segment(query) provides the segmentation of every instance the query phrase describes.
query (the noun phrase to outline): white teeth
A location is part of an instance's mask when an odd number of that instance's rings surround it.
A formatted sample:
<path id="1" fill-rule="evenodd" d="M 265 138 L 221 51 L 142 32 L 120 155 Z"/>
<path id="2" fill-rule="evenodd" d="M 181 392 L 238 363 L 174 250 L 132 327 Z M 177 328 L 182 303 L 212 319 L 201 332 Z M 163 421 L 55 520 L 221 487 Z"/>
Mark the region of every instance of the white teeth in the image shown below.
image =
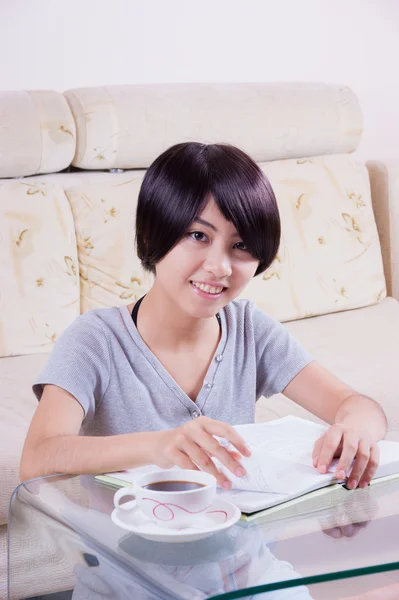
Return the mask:
<path id="1" fill-rule="evenodd" d="M 200 283 L 198 283 L 193 281 L 191 282 L 193 286 L 198 288 L 207 293 L 213 294 L 217 294 L 222 292 L 224 288 L 222 287 L 214 287 Z"/>

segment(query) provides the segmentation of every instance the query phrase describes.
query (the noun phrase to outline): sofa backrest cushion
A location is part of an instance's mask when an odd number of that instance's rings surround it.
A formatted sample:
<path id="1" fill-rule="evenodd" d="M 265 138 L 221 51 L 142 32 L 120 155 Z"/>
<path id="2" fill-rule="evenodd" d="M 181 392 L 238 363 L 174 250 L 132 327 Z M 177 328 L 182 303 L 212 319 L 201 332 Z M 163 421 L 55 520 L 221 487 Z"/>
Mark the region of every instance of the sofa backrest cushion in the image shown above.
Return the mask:
<path id="1" fill-rule="evenodd" d="M 0 121 L 1 125 L 0 146 L 0 178 L 22 177 L 36 174 L 56 172 L 65 169 L 70 165 L 75 153 L 75 124 L 66 99 L 59 92 L 43 91 L 26 91 L 0 92 Z"/>
<path id="2" fill-rule="evenodd" d="M 333 155 L 329 156 L 261 163 L 261 167 L 269 178 L 275 191 L 282 220 L 282 242 L 276 259 L 266 272 L 253 279 L 241 295 L 251 298 L 265 311 L 281 321 L 286 321 L 365 306 L 379 301 L 386 293 L 380 245 L 371 204 L 369 180 L 366 167 L 349 155 Z M 94 308 L 124 304 L 134 301 L 149 289 L 152 278 L 145 274 L 137 257 L 134 244 L 137 197 L 145 171 L 136 170 L 122 173 L 83 173 L 52 175 L 40 180 L 56 182 L 62 187 L 72 212 L 77 244 L 81 285 L 81 312 Z"/>
<path id="3" fill-rule="evenodd" d="M 165 147 L 185 139 L 229 142 L 239 146 L 255 157 L 272 183 L 280 209 L 283 235 L 277 258 L 266 272 L 250 282 L 244 294 L 277 319 L 286 321 L 373 304 L 386 295 L 381 251 L 371 204 L 369 181 L 365 166 L 347 153 L 355 149 L 361 135 L 361 115 L 356 97 L 348 88 L 319 84 L 176 84 L 172 85 L 128 86 L 75 90 L 65 93 L 78 126 L 75 164 L 89 170 L 75 173 L 60 173 L 0 182 L 0 270 L 3 278 L 0 293 L 0 356 L 49 352 L 57 337 L 79 314 L 92 308 L 128 304 L 147 292 L 152 280 L 141 268 L 134 245 L 137 196 L 145 170 L 108 173 L 97 169 L 147 166 Z M 26 156 L 15 151 L 13 161 L 2 163 L 3 177 L 66 167 L 75 151 L 75 131 L 72 116 L 65 98 L 53 92 L 15 93 L 15 112 L 10 97 L 0 97 L 0 107 L 10 107 L 9 129 L 25 141 L 18 124 L 18 114 L 28 121 Z M 33 120 L 41 133 L 37 139 L 33 137 Z"/>
<path id="4" fill-rule="evenodd" d="M 77 247 L 72 212 L 65 193 L 59 185 L 42 182 L 38 177 L 19 181 L 0 181 L 0 269 L 1 277 L 0 300 L 0 357 L 17 355 L 49 352 L 59 335 L 80 313 Z"/>
<path id="5" fill-rule="evenodd" d="M 184 141 L 225 142 L 238 146 L 259 162 L 286 158 L 352 152 L 357 148 L 362 134 L 362 117 L 358 101 L 354 93 L 344 86 L 306 83 L 221 83 L 185 84 L 126 85 L 73 89 L 65 93 L 75 120 L 77 129 L 77 146 L 73 165 L 86 170 L 147 168 L 158 155 L 171 145 Z"/>
<path id="6" fill-rule="evenodd" d="M 94 174 L 82 173 L 65 181 L 65 194 L 69 201 L 74 219 L 79 260 L 81 287 L 81 313 L 90 309 L 108 306 L 117 306 L 134 301 L 147 292 L 152 282 L 152 277 L 144 272 L 135 250 L 135 215 L 139 190 L 145 171 L 132 171 L 121 174 Z"/>
<path id="7" fill-rule="evenodd" d="M 386 290 L 380 244 L 372 207 L 368 173 L 365 165 L 349 155 L 333 155 L 304 159 L 287 160 L 261 164 L 262 168 L 272 183 L 277 199 L 282 222 L 282 239 L 276 259 L 265 273 L 253 279 L 243 293 L 243 297 L 250 297 L 265 311 L 282 321 L 286 321 L 366 306 L 377 302 L 386 295 Z"/>
<path id="8" fill-rule="evenodd" d="M 253 279 L 244 291 L 241 297 L 249 297 L 269 314 L 282 321 L 286 321 L 374 304 L 386 295 L 385 282 L 380 245 L 372 208 L 369 181 L 366 166 L 349 155 L 332 155 L 322 157 L 277 161 L 260 164 L 275 190 L 281 216 L 283 236 L 277 258 L 266 272 Z M 135 215 L 138 194 L 145 171 L 130 171 L 122 174 L 88 173 L 56 176 L 62 182 L 74 216 L 81 277 L 81 310 L 130 303 L 150 289 L 151 278 L 145 274 L 138 260 L 134 247 Z"/>
<path id="9" fill-rule="evenodd" d="M 144 273 L 136 254 L 134 244 L 135 208 L 144 171 L 131 171 L 123 173 L 78 173 L 52 175 L 0 183 L 0 268 L 3 284 L 0 296 L 0 356 L 50 351 L 59 334 L 82 312 L 95 308 L 130 303 L 147 292 L 152 278 Z M 380 246 L 371 205 L 369 182 L 365 166 L 348 155 L 331 156 L 270 162 L 260 164 L 273 185 L 281 213 L 283 236 L 277 258 L 266 272 L 251 281 L 242 296 L 252 298 L 265 311 L 281 321 L 286 321 L 369 305 L 378 301 L 386 294 Z"/>

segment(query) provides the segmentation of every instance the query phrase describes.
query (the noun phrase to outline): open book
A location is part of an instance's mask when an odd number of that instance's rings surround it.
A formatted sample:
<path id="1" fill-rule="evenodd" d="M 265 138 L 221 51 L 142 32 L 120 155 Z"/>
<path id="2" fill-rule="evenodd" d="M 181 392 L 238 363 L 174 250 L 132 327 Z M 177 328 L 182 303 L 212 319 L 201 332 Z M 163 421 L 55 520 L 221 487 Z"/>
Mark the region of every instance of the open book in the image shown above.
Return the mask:
<path id="1" fill-rule="evenodd" d="M 235 426 L 252 450 L 252 455 L 248 458 L 243 458 L 242 462 L 247 474 L 241 478 L 236 477 L 216 461 L 218 468 L 222 468 L 234 485 L 230 491 L 219 490 L 219 493 L 239 507 L 242 512 L 249 514 L 293 500 L 313 491 L 338 483 L 346 483 L 335 478 L 335 470 L 338 460 L 334 461 L 328 473 L 322 475 L 313 467 L 312 454 L 314 443 L 326 430 L 326 426 L 292 416 L 289 416 L 269 422 Z M 380 463 L 374 480 L 383 477 L 399 473 L 399 443 L 387 441 L 379 441 Z M 141 473 L 159 469 L 153 465 L 98 477 L 97 479 L 117 487 L 131 484 Z M 219 440 L 223 444 L 227 442 Z"/>

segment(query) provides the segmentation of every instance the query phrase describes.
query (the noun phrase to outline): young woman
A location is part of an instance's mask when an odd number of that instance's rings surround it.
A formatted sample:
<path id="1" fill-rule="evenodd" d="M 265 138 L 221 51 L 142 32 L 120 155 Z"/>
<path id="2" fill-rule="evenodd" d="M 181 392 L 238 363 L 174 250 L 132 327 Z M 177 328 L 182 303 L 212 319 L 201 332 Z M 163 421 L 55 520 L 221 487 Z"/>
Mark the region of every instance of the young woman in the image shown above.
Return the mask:
<path id="1" fill-rule="evenodd" d="M 235 147 L 217 144 L 183 143 L 170 148 L 155 160 L 146 173 L 139 196 L 136 221 L 137 252 L 145 269 L 154 273 L 156 279 L 149 293 L 133 305 L 92 310 L 79 317 L 61 336 L 33 390 L 40 401 L 26 439 L 21 466 L 21 479 L 56 473 L 82 474 L 116 471 L 147 464 L 165 467 L 201 468 L 215 475 L 223 488 L 230 488 L 228 477 L 217 471 L 211 457 L 216 457 L 237 476 L 245 474 L 240 460 L 251 452 L 231 425 L 253 422 L 256 399 L 280 392 L 332 425 L 314 447 L 314 466 L 322 473 L 327 470 L 334 456 L 340 456 L 336 476 L 344 477 L 355 458 L 348 487 L 366 486 L 378 467 L 378 442 L 386 433 L 386 419 L 380 406 L 371 399 L 361 395 L 323 368 L 291 337 L 286 328 L 247 300 L 234 300 L 253 277 L 264 271 L 274 259 L 280 243 L 280 219 L 273 191 L 261 169 L 244 153 Z M 229 439 L 237 451 L 228 451 L 215 440 L 214 435 Z"/>

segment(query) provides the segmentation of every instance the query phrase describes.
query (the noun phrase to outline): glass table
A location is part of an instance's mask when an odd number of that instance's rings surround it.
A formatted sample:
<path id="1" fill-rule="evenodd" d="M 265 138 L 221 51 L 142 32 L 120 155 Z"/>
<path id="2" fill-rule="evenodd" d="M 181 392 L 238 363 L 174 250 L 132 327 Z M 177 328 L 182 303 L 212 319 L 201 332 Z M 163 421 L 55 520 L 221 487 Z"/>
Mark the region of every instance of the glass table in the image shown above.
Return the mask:
<path id="1" fill-rule="evenodd" d="M 164 543 L 148 541 L 116 526 L 110 518 L 115 490 L 99 482 L 92 476 L 53 476 L 25 482 L 16 489 L 10 502 L 9 521 L 9 598 L 19 599 L 73 589 L 72 599 L 153 600 L 189 600 L 251 598 L 268 600 L 305 599 L 337 600 L 344 598 L 368 600 L 399 600 L 399 478 L 391 478 L 362 490 L 348 490 L 341 488 L 278 510 L 271 510 L 251 522 L 240 521 L 227 531 L 190 543 Z"/>

